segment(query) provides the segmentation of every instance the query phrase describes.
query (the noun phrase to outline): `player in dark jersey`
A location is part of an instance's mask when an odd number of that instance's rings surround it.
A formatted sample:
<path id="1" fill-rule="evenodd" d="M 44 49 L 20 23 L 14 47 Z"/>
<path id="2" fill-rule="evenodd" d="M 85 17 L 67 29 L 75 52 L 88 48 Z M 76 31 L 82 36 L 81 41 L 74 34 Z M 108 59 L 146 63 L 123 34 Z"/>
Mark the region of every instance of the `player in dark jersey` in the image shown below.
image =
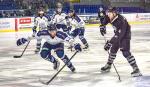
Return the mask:
<path id="1" fill-rule="evenodd" d="M 106 26 L 110 21 L 107 15 L 106 16 L 106 12 L 101 6 L 98 11 L 98 18 L 100 21 L 100 27 L 99 25 L 100 29 L 100 32 L 103 37 L 105 33 L 106 35 Z"/>
<path id="2" fill-rule="evenodd" d="M 135 59 L 133 55 L 131 54 L 130 49 L 131 32 L 131 28 L 126 19 L 116 11 L 116 8 L 112 7 L 108 9 L 108 11 L 107 15 L 109 19 L 106 24 L 109 23 L 113 26 L 114 30 L 114 34 L 115 33 L 113 37 L 112 37 L 110 41 L 107 41 L 107 42 L 104 47 L 104 48 L 106 51 L 110 51 L 109 57 L 106 65 L 103 67 L 101 69 L 102 72 L 109 71 L 110 71 L 111 67 L 111 66 L 113 62 L 116 57 L 116 55 L 119 49 L 121 50 L 123 55 L 127 60 L 129 64 L 130 64 L 133 69 L 133 72 L 130 74 L 134 77 L 141 76 L 143 75 L 141 74 Z M 103 35 L 106 33 L 102 31 L 102 35 Z"/>

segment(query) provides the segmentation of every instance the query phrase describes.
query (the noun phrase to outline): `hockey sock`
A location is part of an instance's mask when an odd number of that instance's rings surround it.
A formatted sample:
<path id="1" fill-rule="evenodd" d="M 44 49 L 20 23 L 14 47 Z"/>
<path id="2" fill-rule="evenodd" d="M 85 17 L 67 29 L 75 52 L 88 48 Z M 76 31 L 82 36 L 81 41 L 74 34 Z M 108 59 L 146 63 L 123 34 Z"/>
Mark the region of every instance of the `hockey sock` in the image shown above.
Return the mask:
<path id="1" fill-rule="evenodd" d="M 131 55 L 127 57 L 127 60 L 129 64 L 130 64 L 133 69 L 133 70 L 138 69 L 138 67 L 136 63 L 136 61 L 134 57 L 134 56 Z"/>
<path id="2" fill-rule="evenodd" d="M 40 50 L 41 47 L 41 43 L 37 43 L 36 45 L 36 49 Z"/>
<path id="3" fill-rule="evenodd" d="M 68 62 L 69 60 L 67 56 L 66 55 L 60 59 L 66 64 L 67 63 L 68 68 L 72 68 L 73 66 L 71 62 Z"/>
<path id="4" fill-rule="evenodd" d="M 112 65 L 113 62 L 116 57 L 116 53 L 110 53 L 109 56 L 107 64 L 110 65 Z"/>
<path id="5" fill-rule="evenodd" d="M 87 40 L 82 36 L 79 37 L 82 43 L 86 46 L 88 46 Z"/>

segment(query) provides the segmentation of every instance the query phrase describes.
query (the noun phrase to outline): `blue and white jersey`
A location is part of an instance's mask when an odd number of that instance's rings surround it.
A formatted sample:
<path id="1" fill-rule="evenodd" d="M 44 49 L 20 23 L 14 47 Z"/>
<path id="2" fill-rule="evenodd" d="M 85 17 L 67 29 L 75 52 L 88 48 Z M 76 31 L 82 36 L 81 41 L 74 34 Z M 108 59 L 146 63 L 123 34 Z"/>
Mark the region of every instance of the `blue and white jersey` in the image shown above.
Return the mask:
<path id="1" fill-rule="evenodd" d="M 55 45 L 60 43 L 64 43 L 65 41 L 68 42 L 70 43 L 68 44 L 73 44 L 74 40 L 65 33 L 61 32 L 62 31 L 57 31 L 56 36 L 53 38 L 51 37 L 49 31 L 47 30 L 42 30 L 44 31 L 40 31 L 36 34 L 36 38 L 39 39 L 45 39 L 47 43 L 52 44 L 50 45 Z"/>
<path id="2" fill-rule="evenodd" d="M 75 29 L 83 27 L 85 27 L 85 23 L 79 16 L 75 16 L 75 17 L 69 19 L 71 25 L 75 27 Z"/>
<path id="3" fill-rule="evenodd" d="M 62 14 L 55 14 L 55 15 L 52 21 L 53 21 L 53 25 L 55 23 L 56 24 L 60 24 L 67 25 L 67 23 L 65 17 L 68 16 L 64 13 L 60 13 Z"/>
<path id="4" fill-rule="evenodd" d="M 34 26 L 38 27 L 40 29 L 38 30 L 43 30 L 47 29 L 48 23 L 48 18 L 45 16 L 41 17 L 37 16 L 39 17 L 35 17 L 34 22 Z"/>

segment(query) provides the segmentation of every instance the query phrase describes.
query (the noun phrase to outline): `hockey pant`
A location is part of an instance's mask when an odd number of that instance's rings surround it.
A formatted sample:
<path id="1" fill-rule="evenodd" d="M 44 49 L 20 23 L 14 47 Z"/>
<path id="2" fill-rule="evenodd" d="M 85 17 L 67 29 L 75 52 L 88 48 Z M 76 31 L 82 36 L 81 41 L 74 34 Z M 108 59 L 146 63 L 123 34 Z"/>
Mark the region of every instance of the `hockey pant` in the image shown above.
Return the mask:
<path id="1" fill-rule="evenodd" d="M 64 54 L 64 44 L 60 43 L 55 45 L 52 45 L 46 42 L 45 42 L 42 48 L 42 50 L 40 54 L 42 58 L 49 61 L 53 63 L 57 62 L 56 61 L 55 57 L 51 55 L 51 50 L 53 49 L 56 53 L 59 58 L 65 63 L 67 63 L 68 68 L 72 68 L 73 66 L 71 62 L 67 62 L 69 61 L 69 57 L 68 59 L 67 55 Z"/>
<path id="2" fill-rule="evenodd" d="M 88 45 L 87 41 L 84 36 L 85 30 L 84 28 L 78 28 L 76 29 L 71 32 L 71 36 L 74 38 L 78 36 L 79 36 L 79 38 L 84 45 L 87 46 Z"/>
<path id="3" fill-rule="evenodd" d="M 119 49 L 120 48 L 120 51 L 121 49 L 123 55 L 127 60 L 131 67 L 134 69 L 138 67 L 136 63 L 136 61 L 133 55 L 131 54 L 130 49 L 130 39 L 123 39 L 121 44 L 120 42 L 120 47 L 119 46 L 119 42 L 117 42 L 113 43 L 111 48 L 110 51 L 110 52 L 107 64 L 111 65 L 116 57 L 117 52 Z"/>

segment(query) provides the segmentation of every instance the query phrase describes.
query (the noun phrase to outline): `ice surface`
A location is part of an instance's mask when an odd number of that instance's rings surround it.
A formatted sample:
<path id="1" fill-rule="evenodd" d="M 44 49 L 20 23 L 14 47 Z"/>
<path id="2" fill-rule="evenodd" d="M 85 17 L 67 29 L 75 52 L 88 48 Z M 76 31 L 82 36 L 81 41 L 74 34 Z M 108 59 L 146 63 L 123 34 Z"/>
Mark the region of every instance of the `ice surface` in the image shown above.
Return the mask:
<path id="1" fill-rule="evenodd" d="M 63 71 L 54 79 L 51 84 L 47 86 L 40 83 L 39 80 L 40 79 L 44 81 L 48 81 L 57 71 L 54 71 L 52 67 L 53 66 L 51 62 L 46 61 L 39 56 L 41 55 L 34 54 L 36 40 L 31 41 L 31 43 L 27 49 L 27 50 L 22 58 L 14 59 L 13 56 L 16 55 L 20 55 L 20 54 L 25 46 L 26 45 L 18 47 L 15 45 L 17 39 L 23 37 L 27 37 L 31 35 L 31 32 L 6 33 L 0 33 L 0 87 L 150 87 L 150 26 L 148 25 L 136 25 L 132 26 L 132 32 L 131 51 L 135 57 L 139 66 L 140 69 L 144 76 L 143 77 L 135 78 L 131 77 L 130 73 L 132 72 L 132 69 L 129 65 L 124 57 L 123 57 L 121 52 L 118 52 L 117 58 L 116 58 L 115 62 L 114 62 L 117 68 L 123 82 L 119 82 L 116 74 L 113 67 L 112 68 L 110 73 L 106 73 L 104 74 L 100 73 L 100 68 L 106 63 L 108 55 L 103 49 L 104 44 L 104 40 L 102 36 L 100 35 L 98 27 L 86 27 L 86 35 L 85 35 L 89 43 L 90 47 L 88 51 L 84 51 L 80 53 L 79 53 L 74 57 L 72 61 L 76 68 L 76 73 L 71 73 L 68 68 L 63 69 Z M 113 34 L 113 31 L 111 27 L 108 27 L 108 33 L 106 36 L 108 40 Z M 67 48 L 64 52 L 70 57 L 75 52 L 70 52 Z M 59 67 L 62 67 L 63 63 L 61 61 L 61 66 Z M 53 53 L 56 58 L 57 56 Z"/>

